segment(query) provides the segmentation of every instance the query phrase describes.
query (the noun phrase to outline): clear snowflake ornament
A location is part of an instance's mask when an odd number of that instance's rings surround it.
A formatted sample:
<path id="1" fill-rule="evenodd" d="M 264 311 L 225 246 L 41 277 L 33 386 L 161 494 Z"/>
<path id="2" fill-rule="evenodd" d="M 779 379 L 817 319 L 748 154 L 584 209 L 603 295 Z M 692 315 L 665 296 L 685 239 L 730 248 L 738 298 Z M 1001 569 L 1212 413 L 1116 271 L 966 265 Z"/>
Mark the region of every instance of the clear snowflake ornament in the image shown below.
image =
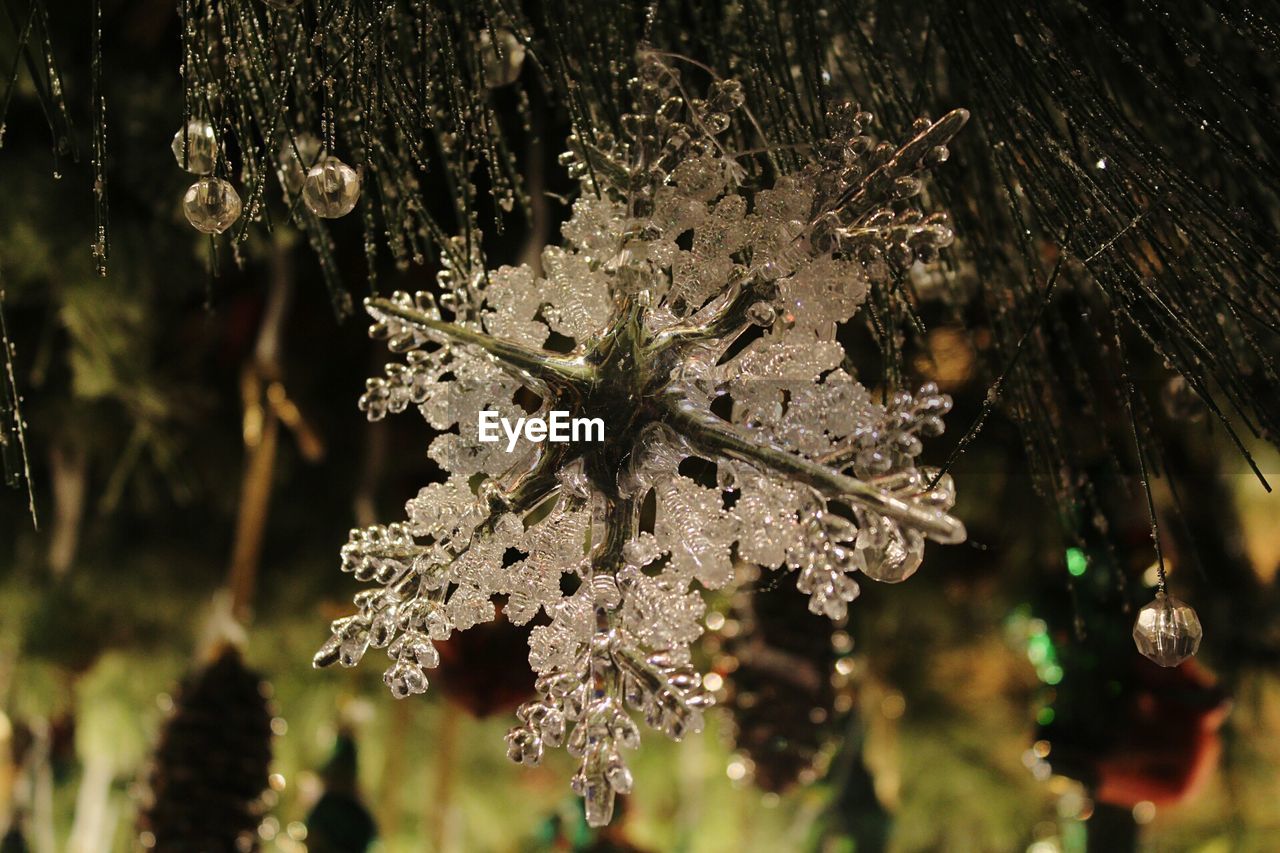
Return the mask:
<path id="1" fill-rule="evenodd" d="M 791 573 L 813 612 L 841 620 L 859 591 L 857 573 L 888 582 L 906 579 L 921 563 L 925 540 L 962 542 L 964 526 L 948 513 L 955 497 L 951 478 L 915 465 L 922 438 L 940 433 L 951 401 L 931 384 L 880 403 L 854 378 L 835 329 L 858 311 L 871 285 L 918 261 L 929 261 L 953 239 L 947 217 L 915 208 L 922 172 L 946 159 L 946 145 L 968 118 L 963 110 L 917 124 L 905 145 L 877 142 L 867 131 L 872 116 L 848 106 L 828 116 L 834 135 L 803 170 L 779 177 L 768 187 L 750 186 L 727 132 L 745 97 L 737 81 L 717 81 L 702 100 L 685 98 L 676 70 L 650 57 L 630 85 L 634 106 L 620 139 L 573 139 L 562 161 L 583 187 L 559 245 L 544 249 L 541 276 L 526 265 L 487 271 L 458 244 L 446 251 L 441 293 L 368 300 L 372 334 L 406 356 L 370 382 L 359 404 L 372 421 L 414 406 L 439 434 L 429 453 L 450 475 L 408 502 L 406 522 L 352 531 L 341 568 L 374 585 L 356 596 L 357 613 L 337 621 L 314 663 L 353 666 L 373 647 L 390 656 L 385 682 L 397 698 L 424 692 L 438 657 L 434 643 L 496 616 L 495 597 L 512 623 L 533 624 L 528 661 L 537 674 L 537 699 L 521 707 L 506 742 L 513 761 L 537 765 L 546 748 L 563 746 L 581 763 L 572 781 L 593 827 L 609 823 L 616 795 L 633 787 L 623 752 L 639 745 L 638 719 L 674 739 L 699 731 L 712 698 L 693 665 L 690 646 L 702 633 L 703 592 L 731 584 L 735 559 Z M 487 409 L 515 421 L 536 397 L 539 416 L 558 409 L 606 423 L 601 443 L 481 443 L 478 414 Z M 715 466 L 715 487 L 685 475 L 690 457 Z"/>

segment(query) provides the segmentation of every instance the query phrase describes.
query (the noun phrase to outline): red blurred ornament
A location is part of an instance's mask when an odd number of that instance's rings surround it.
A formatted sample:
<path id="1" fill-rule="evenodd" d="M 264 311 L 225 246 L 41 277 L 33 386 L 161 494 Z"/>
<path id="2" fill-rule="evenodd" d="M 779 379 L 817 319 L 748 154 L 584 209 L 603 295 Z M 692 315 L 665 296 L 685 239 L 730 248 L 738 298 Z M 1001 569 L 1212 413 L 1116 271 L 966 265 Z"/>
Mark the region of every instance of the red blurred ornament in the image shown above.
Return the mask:
<path id="1" fill-rule="evenodd" d="M 1145 801 L 1162 807 L 1182 801 L 1203 787 L 1219 760 L 1222 745 L 1219 730 L 1230 709 L 1230 701 L 1213 676 L 1192 659 L 1175 668 L 1162 668 L 1143 658 L 1135 657 L 1131 692 L 1117 719 L 1111 748 L 1093 758 L 1096 782 L 1095 800 L 1128 808 Z"/>
<path id="2" fill-rule="evenodd" d="M 529 628 L 513 626 L 499 615 L 494 621 L 477 625 L 464 632 L 454 632 L 449 639 L 437 644 L 441 664 L 434 672 L 433 688 L 440 688 L 446 697 L 477 717 L 486 717 L 496 713 L 508 712 L 534 696 L 534 673 L 519 662 L 528 655 Z"/>

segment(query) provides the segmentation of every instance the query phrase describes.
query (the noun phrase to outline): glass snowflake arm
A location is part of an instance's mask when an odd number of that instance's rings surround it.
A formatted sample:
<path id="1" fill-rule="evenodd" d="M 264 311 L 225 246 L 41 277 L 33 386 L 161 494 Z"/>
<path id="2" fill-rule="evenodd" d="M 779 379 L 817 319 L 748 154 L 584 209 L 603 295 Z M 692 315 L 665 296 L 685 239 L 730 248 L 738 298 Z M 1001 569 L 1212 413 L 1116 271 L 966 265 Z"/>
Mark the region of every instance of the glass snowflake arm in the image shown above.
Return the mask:
<path id="1" fill-rule="evenodd" d="M 557 382 L 580 381 L 588 375 L 581 360 L 562 357 L 509 340 L 440 319 L 438 311 L 431 312 L 415 307 L 408 293 L 397 293 L 391 299 L 373 298 L 365 300 L 366 309 L 376 322 L 370 331 L 371 337 L 388 337 L 388 347 L 394 351 L 402 351 L 419 346 L 434 337 L 456 344 L 472 347 L 491 355 L 502 368 L 539 380 Z M 417 301 L 430 301 L 430 294 L 420 293 Z"/>
<path id="2" fill-rule="evenodd" d="M 713 703 L 711 694 L 702 687 L 701 677 L 690 664 L 687 645 L 676 649 L 648 632 L 645 625 L 628 622 L 622 603 L 638 582 L 636 567 L 627 565 L 624 546 L 634 538 L 637 509 L 634 499 L 595 496 L 603 529 L 578 593 L 558 604 L 551 625 L 535 630 L 529 659 L 537 672 L 538 698 L 516 711 L 520 723 L 507 734 L 508 756 L 518 763 L 537 765 L 546 747 L 564 746 L 580 762 L 571 787 L 584 798 L 588 825 L 605 826 L 612 817 L 616 795 L 630 793 L 633 779 L 621 752 L 639 747 L 640 732 L 627 708 L 639 711 L 647 724 L 676 740 L 703 727 L 702 709 Z M 663 648 L 653 649 L 650 644 L 655 638 Z"/>
<path id="3" fill-rule="evenodd" d="M 356 613 L 332 622 L 330 638 L 313 657 L 313 665 L 319 669 L 337 662 L 348 668 L 358 664 L 369 648 L 385 648 L 392 661 L 383 679 L 397 698 L 427 691 L 426 670 L 439 665 L 435 643 L 448 638 L 455 628 L 464 628 L 495 616 L 490 598 L 497 583 L 479 585 L 454 567 L 465 567 L 474 547 L 492 574 L 497 555 L 524 534 L 518 518 L 550 498 L 558 488 L 563 450 L 552 444 L 525 469 L 512 468 L 505 485 L 489 479 L 482 484 L 478 497 L 457 488 L 426 489 L 410 505 L 410 516 L 431 517 L 425 524 L 392 524 L 352 530 L 342 554 L 342 568 L 361 580 L 382 585 L 355 595 Z M 459 505 L 471 508 L 458 513 Z"/>
<path id="4" fill-rule="evenodd" d="M 714 457 L 725 457 L 742 461 L 780 476 L 807 484 L 825 497 L 847 500 L 879 515 L 918 530 L 929 538 L 940 543 L 954 544 L 965 540 L 965 529 L 960 521 L 926 502 L 905 499 L 898 494 L 862 480 L 842 474 L 837 470 L 763 441 L 746 437 L 739 430 L 705 410 L 680 401 L 669 407 L 671 425 L 689 439 L 695 448 Z"/>

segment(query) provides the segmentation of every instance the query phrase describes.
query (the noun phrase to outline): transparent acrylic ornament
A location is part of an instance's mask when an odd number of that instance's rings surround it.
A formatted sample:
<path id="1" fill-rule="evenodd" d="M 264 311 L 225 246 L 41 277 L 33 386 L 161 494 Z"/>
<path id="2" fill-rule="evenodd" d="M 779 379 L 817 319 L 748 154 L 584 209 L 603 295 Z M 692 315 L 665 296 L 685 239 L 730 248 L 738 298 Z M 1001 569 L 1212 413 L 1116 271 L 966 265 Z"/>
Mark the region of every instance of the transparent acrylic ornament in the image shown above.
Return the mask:
<path id="1" fill-rule="evenodd" d="M 184 195 L 183 204 L 183 211 L 189 223 L 199 231 L 209 234 L 220 234 L 237 221 L 241 212 L 241 201 L 235 189 L 228 181 L 214 177 L 202 177 L 193 184 Z"/>
<path id="2" fill-rule="evenodd" d="M 336 218 L 344 216 L 353 209 L 360 196 L 361 180 L 357 172 L 335 156 L 324 156 L 308 171 L 303 186 L 304 202 L 313 213 L 323 218 Z"/>
<path id="3" fill-rule="evenodd" d="M 923 561 L 924 539 L 913 531 L 903 531 L 897 526 L 876 520 L 864 525 L 858 533 L 857 546 L 866 559 L 862 572 L 868 577 L 881 583 L 900 583 L 913 575 Z"/>
<path id="4" fill-rule="evenodd" d="M 208 175 L 213 172 L 216 164 L 217 144 L 214 128 L 210 123 L 201 119 L 191 119 L 185 129 L 179 129 L 172 140 L 171 149 L 179 166 L 192 174 L 201 175 Z"/>
<path id="5" fill-rule="evenodd" d="M 882 260 L 891 245 L 920 246 L 940 221 L 903 203 L 925 150 L 948 142 L 967 118 L 962 110 L 916 128 L 910 142 L 870 156 L 848 110 L 838 116 L 829 156 L 764 186 L 748 181 L 728 130 L 745 96 L 731 80 L 711 86 L 706 100 L 685 97 L 677 72 L 649 56 L 632 86 L 637 108 L 620 119 L 622 138 L 599 139 L 560 158 L 582 189 L 558 242 L 545 247 L 539 265 L 488 269 L 475 240 L 456 239 L 443 257 L 438 291 L 370 299 L 371 334 L 405 357 L 368 382 L 360 406 L 372 420 L 414 409 L 438 432 L 428 453 L 448 474 L 408 502 L 405 522 L 354 530 L 342 554 L 342 569 L 375 586 L 355 596 L 356 613 L 334 623 L 315 665 L 354 664 L 371 648 L 386 648 L 393 661 L 384 678 L 397 698 L 425 689 L 433 654 L 409 654 L 403 636 L 433 641 L 497 616 L 494 599 L 504 598 L 504 618 L 531 626 L 528 661 L 536 673 L 537 698 L 520 707 L 506 741 L 512 761 L 537 765 L 548 748 L 564 747 L 579 764 L 572 781 L 591 826 L 605 825 L 634 782 L 623 755 L 640 744 L 640 723 L 676 741 L 701 730 L 715 697 L 694 666 L 694 647 L 706 623 L 705 593 L 733 584 L 737 560 L 791 573 L 812 612 L 842 620 L 859 594 L 858 571 L 883 580 L 903 580 L 919 566 L 925 541 L 962 542 L 965 527 L 947 512 L 955 500 L 952 480 L 916 465 L 925 438 L 939 434 L 951 400 L 930 384 L 882 402 L 843 368 L 848 356 L 831 331 L 857 314 L 873 284 L 887 286 L 893 273 Z M 603 444 L 524 443 L 503 449 L 478 441 L 479 414 L 524 415 L 531 394 L 540 408 L 601 417 L 608 425 Z M 683 468 L 690 458 L 715 477 L 694 479 Z M 811 222 L 830 219 L 822 240 Z M 545 349 L 554 334 L 564 347 Z"/>
<path id="6" fill-rule="evenodd" d="M 317 137 L 309 133 L 301 133 L 283 140 L 278 155 L 279 171 L 282 183 L 291 196 L 295 195 L 302 189 L 307 173 L 320 159 L 322 152 L 322 143 Z"/>
<path id="7" fill-rule="evenodd" d="M 1140 610 L 1135 621 L 1132 635 L 1138 650 L 1145 656 L 1160 666 L 1173 667 L 1196 655 L 1203 635 L 1202 626 L 1194 609 L 1178 599 L 1159 591 L 1154 599 Z"/>

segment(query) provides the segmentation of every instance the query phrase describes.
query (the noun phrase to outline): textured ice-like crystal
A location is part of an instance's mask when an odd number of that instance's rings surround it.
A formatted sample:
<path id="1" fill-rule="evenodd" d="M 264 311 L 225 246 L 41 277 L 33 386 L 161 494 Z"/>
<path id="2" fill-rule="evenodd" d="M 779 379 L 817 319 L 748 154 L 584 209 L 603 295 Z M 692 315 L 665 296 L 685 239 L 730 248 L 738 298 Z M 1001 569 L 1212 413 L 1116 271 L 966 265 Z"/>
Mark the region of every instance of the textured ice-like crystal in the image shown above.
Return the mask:
<path id="1" fill-rule="evenodd" d="M 204 176 L 189 187 L 183 198 L 183 211 L 189 223 L 202 233 L 219 234 L 225 231 L 238 220 L 241 212 L 241 203 L 238 193 L 228 181 L 216 177 Z"/>
<path id="2" fill-rule="evenodd" d="M 584 189 L 562 231 L 565 244 L 544 250 L 541 276 L 526 266 L 485 271 L 474 240 L 446 251 L 440 296 L 399 294 L 367 303 L 375 335 L 405 357 L 369 383 L 359 405 L 372 420 L 413 407 L 439 432 L 428 453 L 449 475 L 408 502 L 406 523 L 355 531 L 343 552 L 343 569 L 377 585 L 356 597 L 357 613 L 337 622 L 315 662 L 354 665 L 371 648 L 385 648 L 392 661 L 385 680 L 396 697 L 425 691 L 437 640 L 495 615 L 494 597 L 503 596 L 508 620 L 532 623 L 529 662 L 537 674 L 537 699 L 521 707 L 506 743 L 512 760 L 536 765 L 547 747 L 565 746 L 580 763 L 573 780 L 592 825 L 604 824 L 633 782 L 622 753 L 639 745 L 637 718 L 675 739 L 700 730 L 712 697 L 693 666 L 690 647 L 703 630 L 703 591 L 732 584 L 735 559 L 790 573 L 813 611 L 840 620 L 859 591 L 857 575 L 898 582 L 918 568 L 926 539 L 957 543 L 965 531 L 948 512 L 955 497 L 951 480 L 915 466 L 922 438 L 939 433 L 950 401 L 932 385 L 879 402 L 853 375 L 835 327 L 855 316 L 870 290 L 952 240 L 945 217 L 916 211 L 903 200 L 919 192 L 918 175 L 966 120 L 962 110 L 918 125 L 902 147 L 873 144 L 866 114 L 844 107 L 828 117 L 836 136 L 805 167 L 766 186 L 749 184 L 730 130 L 744 96 L 737 82 L 719 82 L 700 100 L 686 100 L 673 68 L 648 60 L 631 87 L 635 105 L 618 140 L 573 139 L 563 161 Z M 604 443 L 481 444 L 475 429 L 482 408 L 510 417 L 559 409 L 607 422 Z"/>
<path id="3" fill-rule="evenodd" d="M 1143 607 L 1139 612 L 1133 628 L 1133 638 L 1140 652 L 1158 665 L 1168 667 L 1177 666 L 1196 654 L 1203 634 L 1202 626 L 1196 613 L 1189 605 L 1161 591 L 1154 600 Z"/>
<path id="4" fill-rule="evenodd" d="M 178 164 L 182 168 L 195 175 L 209 175 L 214 171 L 218 153 L 216 132 L 212 124 L 202 119 L 192 118 L 185 127 L 178 130 L 171 143 L 171 149 Z"/>
<path id="5" fill-rule="evenodd" d="M 302 186 L 303 199 L 307 207 L 316 215 L 325 218 L 336 218 L 344 216 L 353 209 L 359 198 L 361 186 L 360 174 L 335 156 L 324 155 L 306 173 Z"/>

